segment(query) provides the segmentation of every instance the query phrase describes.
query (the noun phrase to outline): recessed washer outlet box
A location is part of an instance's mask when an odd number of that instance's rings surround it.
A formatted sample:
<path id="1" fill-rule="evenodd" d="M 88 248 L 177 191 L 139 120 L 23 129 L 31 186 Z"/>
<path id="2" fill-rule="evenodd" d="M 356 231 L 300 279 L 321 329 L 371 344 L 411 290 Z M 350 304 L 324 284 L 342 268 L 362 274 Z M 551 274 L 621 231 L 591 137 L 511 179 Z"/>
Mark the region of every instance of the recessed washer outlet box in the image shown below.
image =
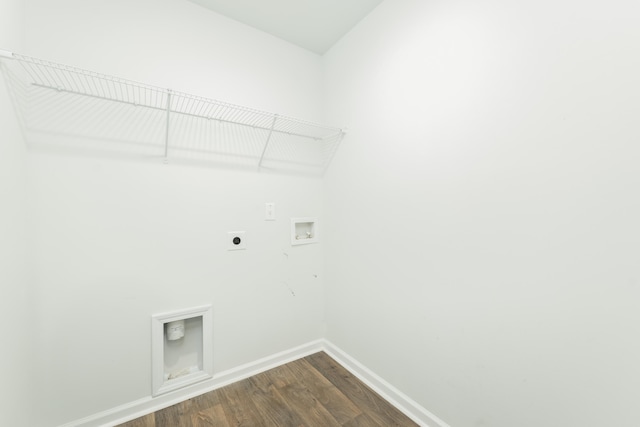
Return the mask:
<path id="1" fill-rule="evenodd" d="M 227 248 L 229 251 L 236 250 L 247 250 L 246 243 L 246 231 L 233 231 L 227 233 Z"/>
<path id="2" fill-rule="evenodd" d="M 291 245 L 298 245 L 309 244 L 318 242 L 318 236 L 319 232 L 318 221 L 317 217 L 306 217 L 302 218 L 291 218 Z"/>

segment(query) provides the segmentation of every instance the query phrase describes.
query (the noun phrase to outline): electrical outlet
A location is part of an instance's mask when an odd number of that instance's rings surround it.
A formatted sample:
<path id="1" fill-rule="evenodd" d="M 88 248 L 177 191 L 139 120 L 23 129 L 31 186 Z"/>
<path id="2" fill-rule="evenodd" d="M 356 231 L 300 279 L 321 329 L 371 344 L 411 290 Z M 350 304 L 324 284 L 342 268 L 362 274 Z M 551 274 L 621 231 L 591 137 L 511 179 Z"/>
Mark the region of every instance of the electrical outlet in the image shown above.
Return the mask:
<path id="1" fill-rule="evenodd" d="M 228 241 L 227 246 L 228 251 L 236 250 L 246 250 L 246 240 L 245 231 L 228 232 L 227 241 Z"/>
<path id="2" fill-rule="evenodd" d="M 266 204 L 265 202 L 265 220 L 270 221 L 272 221 L 276 219 L 275 210 L 275 203 L 271 202 L 267 202 Z"/>

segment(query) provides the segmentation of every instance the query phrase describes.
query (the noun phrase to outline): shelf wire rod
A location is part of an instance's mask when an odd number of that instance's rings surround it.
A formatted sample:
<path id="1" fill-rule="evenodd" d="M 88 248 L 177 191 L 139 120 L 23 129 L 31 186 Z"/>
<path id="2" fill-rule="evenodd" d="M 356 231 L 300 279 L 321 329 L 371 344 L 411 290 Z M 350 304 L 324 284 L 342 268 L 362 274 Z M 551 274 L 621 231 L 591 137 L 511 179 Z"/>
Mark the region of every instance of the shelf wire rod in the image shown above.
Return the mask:
<path id="1" fill-rule="evenodd" d="M 77 74 L 78 73 L 73 73 L 69 72 L 68 75 L 68 79 L 70 86 L 74 88 L 74 90 L 81 91 L 87 91 L 88 81 L 85 80 L 87 84 L 86 86 L 83 80 L 82 76 Z"/>
<path id="2" fill-rule="evenodd" d="M 198 114 L 199 114 L 202 116 L 208 116 L 208 111 L 210 111 L 211 105 L 211 103 L 206 103 L 208 102 L 201 101 L 201 107 Z"/>
<path id="3" fill-rule="evenodd" d="M 144 89 L 145 97 L 145 106 L 155 107 L 162 106 L 166 104 L 166 95 L 167 95 L 166 91 L 157 91 L 146 88 Z"/>
<path id="4" fill-rule="evenodd" d="M 203 111 L 202 115 L 206 117 L 210 118 L 217 107 L 217 104 L 213 102 L 208 102 L 207 100 L 203 100 Z"/>
<path id="5" fill-rule="evenodd" d="M 214 110 L 210 117 L 211 120 L 215 120 L 219 121 L 220 120 L 224 120 L 225 114 L 225 107 L 219 104 L 214 104 Z"/>
<path id="6" fill-rule="evenodd" d="M 52 73 L 55 77 L 58 82 L 60 87 L 67 87 L 73 88 L 73 87 L 70 83 L 66 75 L 67 74 L 62 72 L 59 70 L 55 69 L 54 68 Z"/>
<path id="7" fill-rule="evenodd" d="M 255 118 L 255 117 L 246 111 L 240 109 L 236 109 L 233 113 L 232 117 L 233 121 L 242 123 L 255 125 L 259 123 Z"/>
<path id="8" fill-rule="evenodd" d="M 238 109 L 232 108 L 228 108 L 228 113 L 226 117 L 227 120 L 235 122 L 238 122 L 239 119 L 238 119 L 240 112 Z"/>
<path id="9" fill-rule="evenodd" d="M 166 102 L 166 93 L 158 93 L 160 92 L 144 89 L 145 97 L 145 105 L 155 107 L 159 105 L 164 105 Z"/>
<path id="10" fill-rule="evenodd" d="M 134 101 L 133 92 L 134 94 L 133 88 L 130 84 L 126 83 L 123 84 L 124 91 L 126 95 L 126 99 L 128 102 L 132 102 Z"/>
<path id="11" fill-rule="evenodd" d="M 80 84 L 85 92 L 86 93 L 91 93 L 95 94 L 99 93 L 98 85 L 95 78 L 91 78 L 87 75 L 78 73 L 75 74 L 80 82 Z"/>
<path id="12" fill-rule="evenodd" d="M 182 96 L 180 97 L 183 103 L 184 107 L 184 111 L 195 115 L 196 114 L 197 102 L 192 98 Z"/>
<path id="13" fill-rule="evenodd" d="M 108 96 L 113 98 L 114 99 L 122 100 L 118 95 L 117 86 L 113 80 L 113 79 L 109 78 L 105 78 L 105 85 L 107 89 L 107 94 Z"/>
<path id="14" fill-rule="evenodd" d="M 107 95 L 107 91 L 105 89 L 106 82 L 102 79 L 96 79 L 97 83 L 97 89 L 98 89 L 95 95 L 106 99 L 113 99 Z"/>
<path id="15" fill-rule="evenodd" d="M 323 138 L 295 132 L 282 131 L 265 126 L 248 124 L 220 118 L 202 116 L 178 111 L 172 111 L 173 114 L 177 114 L 204 119 L 211 119 L 222 123 L 226 123 L 239 126 L 243 126 L 261 130 L 272 131 L 276 133 L 284 134 L 318 141 Z M 62 91 L 76 95 L 91 97 L 108 101 L 132 105 L 137 105 L 137 104 L 123 100 L 113 98 L 70 90 L 62 89 Z M 32 83 L 34 86 L 53 90 L 60 91 L 59 88 L 37 83 Z M 144 105 L 145 108 L 155 109 L 156 110 L 165 111 L 166 107 L 163 108 L 151 105 Z M 279 115 L 274 115 L 279 118 Z"/>
<path id="16" fill-rule="evenodd" d="M 201 101 L 192 98 L 191 101 L 191 110 L 194 115 L 201 115 L 201 112 L 203 107 L 203 103 Z"/>
<path id="17" fill-rule="evenodd" d="M 118 89 L 120 93 L 121 99 L 128 101 L 124 95 L 123 84 L 122 82 L 118 82 L 118 84 L 114 84 L 116 88 L 117 89 Z"/>
<path id="18" fill-rule="evenodd" d="M 64 88 L 64 85 L 57 74 L 57 70 L 55 69 L 45 69 L 48 75 L 58 88 Z"/>
<path id="19" fill-rule="evenodd" d="M 271 127 L 271 129 L 268 135 L 258 164 L 258 168 L 262 167 L 261 166 L 272 136 L 278 116 L 278 114 L 274 115 Z"/>
<path id="20" fill-rule="evenodd" d="M 119 86 L 124 100 L 130 103 L 131 103 L 130 96 L 129 98 L 129 93 L 128 84 L 125 82 L 121 82 Z"/>
<path id="21" fill-rule="evenodd" d="M 253 122 L 252 118 L 253 118 L 251 114 L 246 111 L 238 111 L 237 115 L 234 119 L 239 122 L 246 123 Z"/>
<path id="22" fill-rule="evenodd" d="M 95 76 L 89 75 L 85 77 L 94 83 L 95 88 L 95 92 L 90 92 L 89 94 L 100 97 L 105 97 L 106 99 L 106 92 L 104 88 L 104 84 L 105 84 L 103 79 L 95 78 Z"/>
<path id="23" fill-rule="evenodd" d="M 213 109 L 215 108 L 215 104 L 211 103 L 206 103 L 205 101 L 204 106 L 204 110 L 202 114 L 202 116 L 207 118 L 209 121 L 211 118 Z"/>
<path id="24" fill-rule="evenodd" d="M 40 67 L 39 63 L 33 63 L 35 64 L 30 64 L 30 66 L 33 70 L 35 74 L 39 77 L 39 80 L 45 82 L 51 86 L 53 86 L 57 88 L 57 85 L 49 79 L 47 73 L 44 72 L 47 70 Z"/>
<path id="25" fill-rule="evenodd" d="M 221 104 L 220 103 L 216 109 L 216 113 L 214 118 L 218 120 L 225 120 L 225 119 L 227 115 L 227 107 Z"/>
<path id="26" fill-rule="evenodd" d="M 19 62 L 19 63 L 32 80 L 30 81 L 36 82 L 42 81 L 44 80 L 40 77 L 39 77 L 32 63 L 25 63 Z"/>
<path id="27" fill-rule="evenodd" d="M 294 130 L 298 130 L 300 129 L 300 125 L 289 120 L 283 122 L 281 122 L 279 128 L 279 130 L 283 130 L 288 132 L 292 132 Z"/>
<path id="28" fill-rule="evenodd" d="M 238 111 L 239 115 L 239 119 L 237 120 L 242 120 L 246 123 L 250 123 L 256 125 L 264 125 L 264 121 L 263 121 L 261 116 L 249 110 L 244 109 Z"/>
<path id="29" fill-rule="evenodd" d="M 90 93 L 97 96 L 106 96 L 106 94 L 104 88 L 104 80 L 101 79 L 96 77 L 95 75 L 90 74 L 84 76 L 85 78 L 88 82 L 92 82 L 94 87 L 94 92 L 88 92 Z"/>
<path id="30" fill-rule="evenodd" d="M 76 90 L 81 90 L 81 88 L 74 77 L 74 73 L 64 72 L 62 72 L 63 78 L 69 86 L 70 87 Z"/>
<path id="31" fill-rule="evenodd" d="M 145 90 L 145 100 L 149 100 L 144 104 L 155 107 L 157 105 L 158 101 L 158 93 L 154 91 L 149 91 Z M 165 94 L 163 92 L 162 96 L 162 100 L 164 100 L 164 98 Z"/>
<path id="32" fill-rule="evenodd" d="M 178 96 L 180 108 L 176 108 L 176 110 L 188 113 L 192 113 L 192 100 L 182 96 L 180 96 L 179 98 Z"/>
<path id="33" fill-rule="evenodd" d="M 196 102 L 196 109 L 194 113 L 194 114 L 198 115 L 202 115 L 202 112 L 204 108 L 204 104 L 202 101 L 198 100 L 194 102 Z"/>
<path id="34" fill-rule="evenodd" d="M 182 98 L 176 94 L 175 93 L 172 97 L 173 111 L 178 112 L 183 112 L 183 107 L 182 109 L 183 102 Z"/>
<path id="35" fill-rule="evenodd" d="M 248 121 L 254 123 L 255 123 L 255 120 L 250 120 L 254 117 L 246 111 L 241 109 L 236 109 L 234 113 L 234 117 L 235 121 L 246 123 Z"/>
<path id="36" fill-rule="evenodd" d="M 269 126 L 274 115 L 272 114 L 267 115 L 263 114 L 260 114 L 250 110 L 245 110 L 245 112 L 249 118 L 248 120 L 254 124 L 264 127 Z M 279 116 L 279 120 L 282 120 L 281 116 Z"/>
<path id="37" fill-rule="evenodd" d="M 168 157 L 169 135 L 170 118 L 171 108 L 171 90 L 167 90 L 167 96 L 166 119 L 166 130 L 165 137 L 164 160 L 166 164 L 168 161 Z"/>
<path id="38" fill-rule="evenodd" d="M 196 115 L 196 111 L 195 103 L 196 101 L 192 98 L 185 97 L 181 97 L 182 99 L 183 104 L 184 112 L 191 114 Z"/>
<path id="39" fill-rule="evenodd" d="M 205 107 L 204 111 L 202 115 L 208 119 L 210 120 L 211 116 L 212 116 L 212 112 L 215 107 L 215 104 L 213 103 L 204 103 Z"/>
<path id="40" fill-rule="evenodd" d="M 185 105 L 185 112 L 188 112 L 192 114 L 196 115 L 194 104 L 195 104 L 195 100 L 191 98 L 181 97 L 183 102 L 183 105 Z"/>
<path id="41" fill-rule="evenodd" d="M 106 96 L 113 99 L 121 100 L 117 98 L 117 94 L 115 94 L 115 90 L 113 87 L 113 83 L 110 78 L 105 78 L 104 81 L 106 89 L 105 96 Z"/>
<path id="42" fill-rule="evenodd" d="M 218 103 L 214 103 L 215 109 L 213 113 L 210 117 L 212 119 L 220 119 L 221 115 L 221 111 L 223 111 L 223 107 L 222 105 Z"/>
<path id="43" fill-rule="evenodd" d="M 106 89 L 105 96 L 107 96 L 114 99 L 120 100 L 117 96 L 113 82 L 110 78 L 105 78 L 104 80 Z"/>
<path id="44" fill-rule="evenodd" d="M 228 106 L 224 106 L 224 109 L 221 117 L 223 120 L 232 122 L 233 110 L 234 109 Z"/>
<path id="45" fill-rule="evenodd" d="M 131 102 L 136 103 L 136 88 L 134 85 L 130 84 L 128 86 L 128 92 Z"/>
<path id="46" fill-rule="evenodd" d="M 342 141 L 346 133 L 342 129 L 339 134 L 336 135 L 336 139 L 333 143 L 330 150 L 328 155 L 325 160 L 323 167 L 323 174 L 327 170 L 333 159 L 337 151 L 338 147 Z"/>

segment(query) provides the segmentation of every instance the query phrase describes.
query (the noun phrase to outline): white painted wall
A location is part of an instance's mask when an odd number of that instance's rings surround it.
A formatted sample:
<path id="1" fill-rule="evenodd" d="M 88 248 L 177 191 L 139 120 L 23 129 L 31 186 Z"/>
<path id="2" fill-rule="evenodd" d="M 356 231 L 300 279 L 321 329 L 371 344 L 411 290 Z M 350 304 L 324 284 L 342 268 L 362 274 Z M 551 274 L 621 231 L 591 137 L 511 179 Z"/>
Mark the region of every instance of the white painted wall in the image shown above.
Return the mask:
<path id="1" fill-rule="evenodd" d="M 0 425 L 12 426 L 29 425 L 29 409 L 26 398 L 29 386 L 30 371 L 32 367 L 30 360 L 31 314 L 28 303 L 30 284 L 27 271 L 27 240 L 26 155 L 26 151 L 17 121 L 4 82 L 0 81 L 0 88 L 0 310 L 2 322 L 1 330 L 0 363 L 3 373 L 0 383 Z M 2 0 L 0 4 L 0 49 L 18 49 L 22 47 L 23 6 L 21 0 Z"/>
<path id="2" fill-rule="evenodd" d="M 214 306 L 214 364 L 218 372 L 323 336 L 323 286 L 326 282 L 327 338 L 453 426 L 637 426 L 634 404 L 640 384 L 638 330 L 638 183 L 638 45 L 637 4 L 616 0 L 603 9 L 592 3 L 545 0 L 537 3 L 396 0 L 384 2 L 323 59 L 183 1 L 28 0 L 26 6 L 25 44 L 6 40 L 20 40 L 20 1 L 3 0 L 0 11 L 0 47 L 175 89 L 287 114 L 349 126 L 352 131 L 339 150 L 323 186 L 321 180 L 31 152 L 25 178 L 25 152 L 4 92 L 0 92 L 2 221 L 0 284 L 16 298 L 0 299 L 2 312 L 13 318 L 25 311 L 29 280 L 25 271 L 27 227 L 34 231 L 33 262 L 38 379 L 29 397 L 43 403 L 35 421 L 15 420 L 24 407 L 19 393 L 6 395 L 7 384 L 20 388 L 17 376 L 28 366 L 28 340 L 15 331 L 9 337 L 17 351 L 2 353 L 1 365 L 15 367 L 4 385 L 0 424 L 51 427 L 150 395 L 150 315 L 211 302 Z M 291 248 L 288 239 L 290 216 L 321 216 L 324 242 Z M 226 252 L 225 231 L 246 229 L 250 239 L 247 252 Z M 265 201 L 277 202 L 278 222 L 263 222 Z M 27 197 L 33 223 L 25 227 Z M 325 96 L 324 110 L 316 101 Z"/>
<path id="3" fill-rule="evenodd" d="M 125 0 L 105 1 L 57 0 L 53 2 L 42 0 L 27 0 L 26 54 L 33 56 L 192 94 L 311 120 L 318 120 L 321 108 L 316 100 L 320 93 L 321 57 L 291 44 L 222 16 L 185 0 Z"/>
<path id="4" fill-rule="evenodd" d="M 486 426 L 499 427 L 640 426 L 637 407 L 640 385 L 640 224 L 640 126 L 640 55 L 639 2 L 620 0 L 607 3 L 542 0 L 538 2 L 392 0 L 383 3 L 324 57 L 327 122 L 348 124 L 351 130 L 330 168 L 325 182 L 325 236 L 328 339 L 455 427 Z"/>
<path id="5" fill-rule="evenodd" d="M 40 420 L 32 425 L 55 426 L 148 396 L 151 392 L 150 315 L 213 303 L 214 371 L 219 372 L 322 337 L 324 329 L 322 245 L 289 246 L 289 217 L 323 216 L 321 179 L 266 174 L 58 154 L 32 150 L 29 171 L 32 202 L 37 295 L 42 322 L 38 326 Z M 214 98 L 315 120 L 320 116 L 321 57 L 219 16 L 189 2 L 177 0 L 119 0 L 106 2 L 94 0 L 30 0 L 27 7 L 26 54 Z M 247 251 L 226 251 L 226 232 L 247 230 Z M 264 222 L 264 202 L 276 202 L 277 221 Z"/>

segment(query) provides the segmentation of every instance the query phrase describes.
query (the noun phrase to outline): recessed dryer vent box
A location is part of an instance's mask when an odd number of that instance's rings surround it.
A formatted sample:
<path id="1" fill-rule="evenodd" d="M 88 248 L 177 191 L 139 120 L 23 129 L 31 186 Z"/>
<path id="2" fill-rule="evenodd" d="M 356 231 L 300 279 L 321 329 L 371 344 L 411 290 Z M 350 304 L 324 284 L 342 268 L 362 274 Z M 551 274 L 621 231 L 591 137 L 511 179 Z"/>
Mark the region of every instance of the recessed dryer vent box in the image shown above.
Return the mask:
<path id="1" fill-rule="evenodd" d="M 318 242 L 318 220 L 314 217 L 308 217 L 304 218 L 291 218 L 291 245 L 298 245 L 314 243 Z"/>
<path id="2" fill-rule="evenodd" d="M 211 378 L 213 374 L 212 315 L 212 306 L 202 306 L 181 311 L 152 316 L 152 395 L 156 396 Z"/>

